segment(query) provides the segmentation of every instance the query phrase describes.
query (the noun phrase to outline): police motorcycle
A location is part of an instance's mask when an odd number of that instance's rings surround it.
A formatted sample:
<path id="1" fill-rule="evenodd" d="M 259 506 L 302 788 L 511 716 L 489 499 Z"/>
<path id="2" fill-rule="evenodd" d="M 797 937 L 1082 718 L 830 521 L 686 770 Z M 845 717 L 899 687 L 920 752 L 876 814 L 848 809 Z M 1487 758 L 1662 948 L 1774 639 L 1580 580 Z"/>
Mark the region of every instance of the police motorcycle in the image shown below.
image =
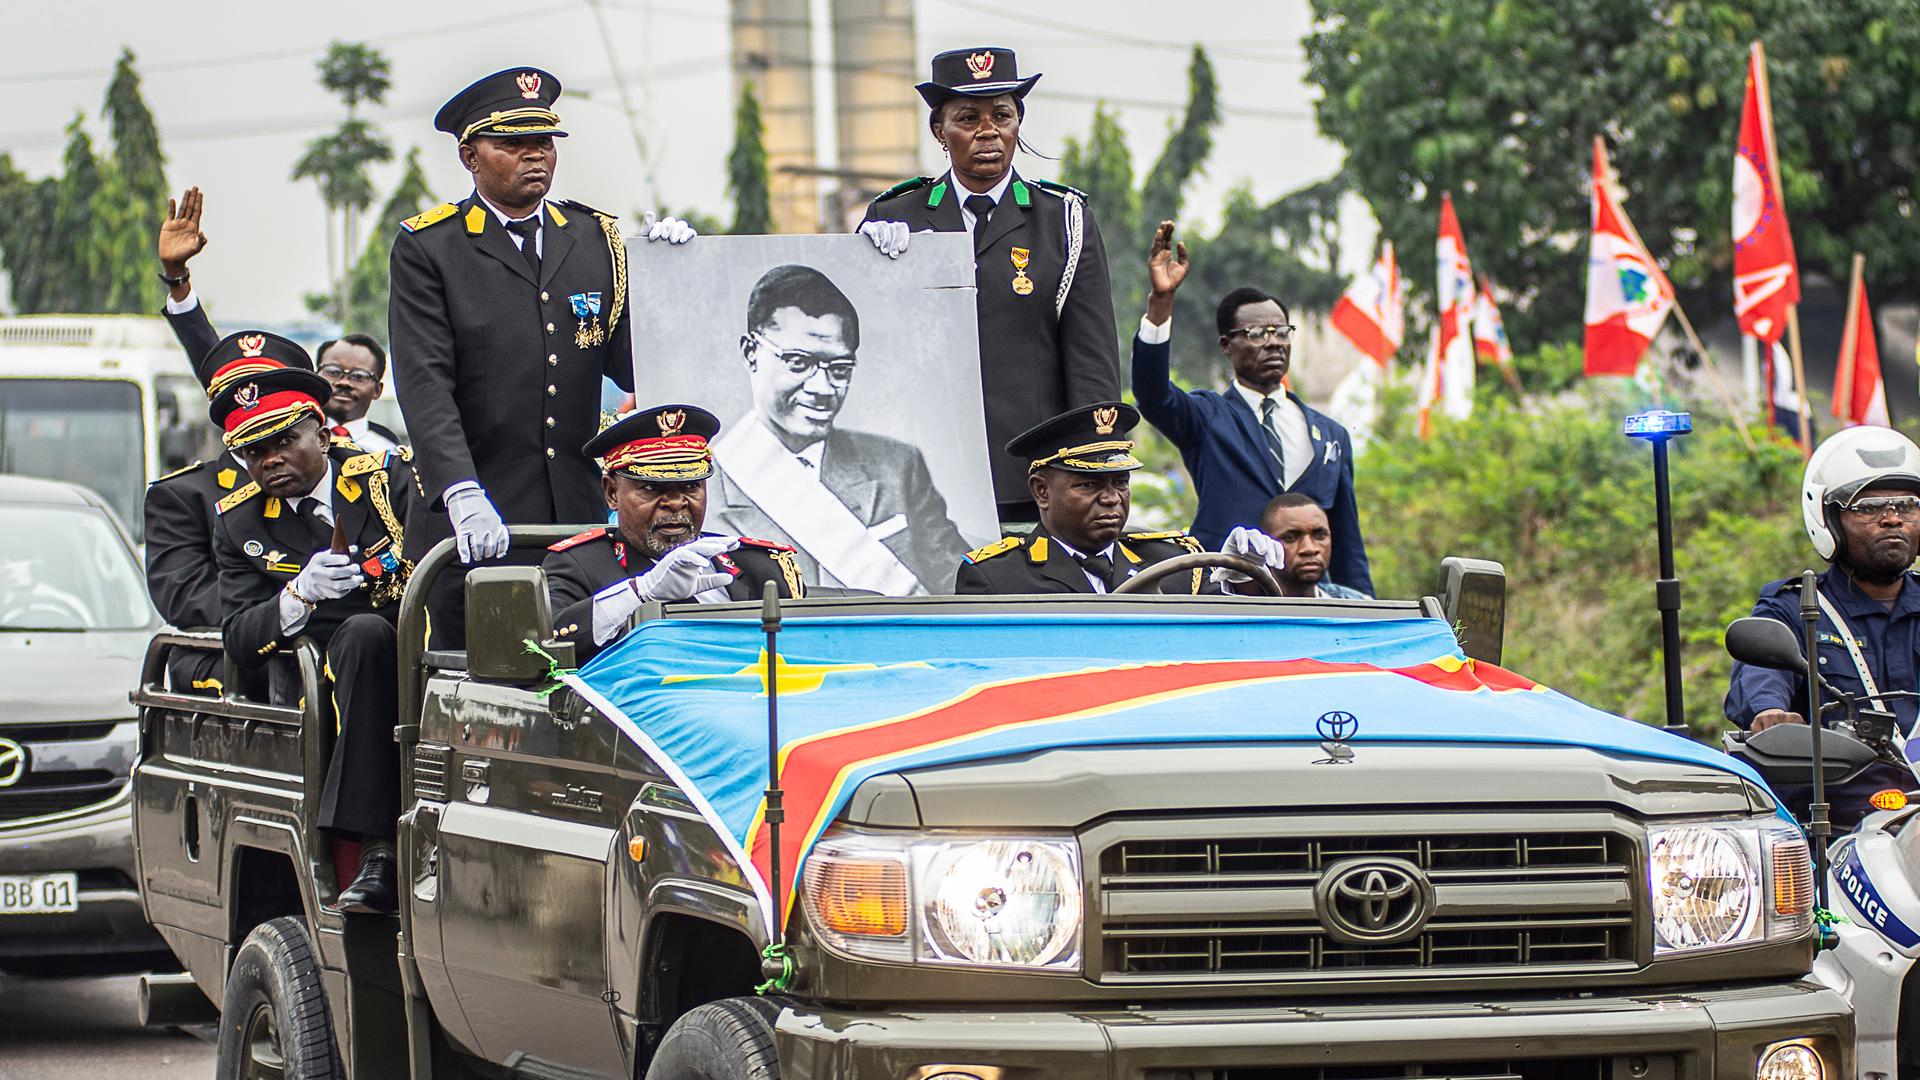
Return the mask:
<path id="1" fill-rule="evenodd" d="M 1814 857 L 1816 910 L 1822 913 L 1822 947 L 1815 961 L 1814 979 L 1846 995 L 1856 1014 L 1859 1076 L 1864 1080 L 1901 1080 L 1920 1076 L 1920 889 L 1920 789 L 1920 768 L 1910 757 L 1891 703 L 1920 700 L 1920 691 L 1877 687 L 1857 647 L 1849 652 L 1865 692 L 1844 693 L 1816 671 L 1810 675 L 1807 657 L 1818 655 L 1816 629 L 1823 606 L 1811 570 L 1803 575 L 1800 591 L 1800 633 L 1771 617 L 1736 619 L 1726 631 L 1727 652 L 1741 663 L 1795 674 L 1807 682 L 1806 724 L 1779 724 L 1755 733 L 1735 731 L 1723 737 L 1723 750 L 1748 762 L 1774 787 L 1812 785 L 1807 826 Z M 1844 505 L 1860 491 L 1882 485 L 1912 486 L 1920 469 L 1920 451 L 1897 433 L 1859 428 L 1828 439 L 1808 463 L 1802 501 L 1804 523 L 1818 553 L 1832 559 L 1841 539 L 1829 507 Z M 1850 832 L 1830 840 L 1828 788 L 1853 783 L 1881 764 L 1902 785 L 1873 792 L 1867 799 L 1871 809 Z M 1826 609 L 1849 642 L 1854 636 L 1836 610 Z"/>

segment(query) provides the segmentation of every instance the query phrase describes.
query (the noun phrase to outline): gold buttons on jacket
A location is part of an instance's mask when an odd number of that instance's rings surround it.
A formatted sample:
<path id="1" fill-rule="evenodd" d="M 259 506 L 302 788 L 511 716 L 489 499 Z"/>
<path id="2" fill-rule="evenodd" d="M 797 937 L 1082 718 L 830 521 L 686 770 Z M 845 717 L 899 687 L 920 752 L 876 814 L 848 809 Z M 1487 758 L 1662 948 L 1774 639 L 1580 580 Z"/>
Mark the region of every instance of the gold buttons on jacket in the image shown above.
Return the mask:
<path id="1" fill-rule="evenodd" d="M 557 366 L 557 355 L 553 354 L 550 354 L 547 361 L 550 366 Z"/>
<path id="2" fill-rule="evenodd" d="M 554 333 L 555 328 L 553 323 L 549 322 L 546 326 L 546 332 L 550 334 Z"/>
<path id="3" fill-rule="evenodd" d="M 545 419 L 546 426 L 550 429 L 554 428 L 556 424 L 556 419 L 550 416 Z"/>
<path id="4" fill-rule="evenodd" d="M 549 301 L 549 293 L 543 290 L 540 295 L 540 298 L 543 303 Z"/>
<path id="5" fill-rule="evenodd" d="M 550 398 L 557 394 L 557 388 L 554 384 L 549 384 L 546 389 L 546 392 Z"/>
<path id="6" fill-rule="evenodd" d="M 546 449 L 546 456 L 550 459 L 555 458 L 556 454 L 555 450 L 551 447 Z"/>

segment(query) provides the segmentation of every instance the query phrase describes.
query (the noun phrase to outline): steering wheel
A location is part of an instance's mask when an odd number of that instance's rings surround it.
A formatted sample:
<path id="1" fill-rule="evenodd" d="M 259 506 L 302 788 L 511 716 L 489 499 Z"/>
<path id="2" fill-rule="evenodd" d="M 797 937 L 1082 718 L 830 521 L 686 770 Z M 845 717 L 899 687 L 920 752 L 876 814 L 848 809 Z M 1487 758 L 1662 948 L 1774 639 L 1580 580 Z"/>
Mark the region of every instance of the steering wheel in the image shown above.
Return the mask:
<path id="1" fill-rule="evenodd" d="M 62 629 L 80 629 L 88 624 L 88 612 L 75 600 L 62 596 L 34 595 L 30 594 L 0 613 L 0 625 L 41 627 L 46 626 Z"/>
<path id="2" fill-rule="evenodd" d="M 1113 595 L 1139 593 L 1154 590 L 1160 581 L 1175 574 L 1203 568 L 1222 567 L 1248 574 L 1259 587 L 1265 596 L 1278 597 L 1282 595 L 1279 585 L 1265 564 L 1242 556 L 1213 552 L 1195 552 L 1174 557 L 1154 564 L 1141 571 L 1112 591 Z"/>

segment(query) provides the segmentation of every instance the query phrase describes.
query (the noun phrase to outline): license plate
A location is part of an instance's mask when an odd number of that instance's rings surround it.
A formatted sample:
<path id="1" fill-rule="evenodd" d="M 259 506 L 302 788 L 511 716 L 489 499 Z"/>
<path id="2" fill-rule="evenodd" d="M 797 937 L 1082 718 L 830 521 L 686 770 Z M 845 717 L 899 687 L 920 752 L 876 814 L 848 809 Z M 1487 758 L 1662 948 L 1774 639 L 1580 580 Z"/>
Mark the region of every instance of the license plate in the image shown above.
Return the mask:
<path id="1" fill-rule="evenodd" d="M 40 875 L 0 875 L 0 916 L 66 913 L 78 911 L 77 875 L 73 873 L 55 873 Z"/>

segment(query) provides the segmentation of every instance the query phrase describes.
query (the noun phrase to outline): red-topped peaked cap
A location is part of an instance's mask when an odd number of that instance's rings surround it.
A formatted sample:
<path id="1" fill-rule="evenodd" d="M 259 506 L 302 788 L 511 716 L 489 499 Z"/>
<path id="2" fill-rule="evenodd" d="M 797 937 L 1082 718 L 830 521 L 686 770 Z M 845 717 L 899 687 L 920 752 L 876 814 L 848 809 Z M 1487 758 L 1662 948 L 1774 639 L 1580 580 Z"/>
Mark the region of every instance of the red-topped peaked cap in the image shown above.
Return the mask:
<path id="1" fill-rule="evenodd" d="M 281 433 L 309 415 L 326 424 L 322 403 L 332 394 L 331 383 L 314 372 L 312 360 L 301 346 L 285 337 L 251 329 L 230 335 L 209 351 L 203 365 L 209 371 L 210 419 L 223 430 L 225 444 L 232 450 Z"/>
<path id="2" fill-rule="evenodd" d="M 615 422 L 586 443 L 582 450 L 587 456 L 601 459 L 606 472 L 647 481 L 678 483 L 706 480 L 713 473 L 713 460 L 708 441 L 719 431 L 721 424 L 710 412 L 692 405 L 668 404 L 637 411 Z"/>

